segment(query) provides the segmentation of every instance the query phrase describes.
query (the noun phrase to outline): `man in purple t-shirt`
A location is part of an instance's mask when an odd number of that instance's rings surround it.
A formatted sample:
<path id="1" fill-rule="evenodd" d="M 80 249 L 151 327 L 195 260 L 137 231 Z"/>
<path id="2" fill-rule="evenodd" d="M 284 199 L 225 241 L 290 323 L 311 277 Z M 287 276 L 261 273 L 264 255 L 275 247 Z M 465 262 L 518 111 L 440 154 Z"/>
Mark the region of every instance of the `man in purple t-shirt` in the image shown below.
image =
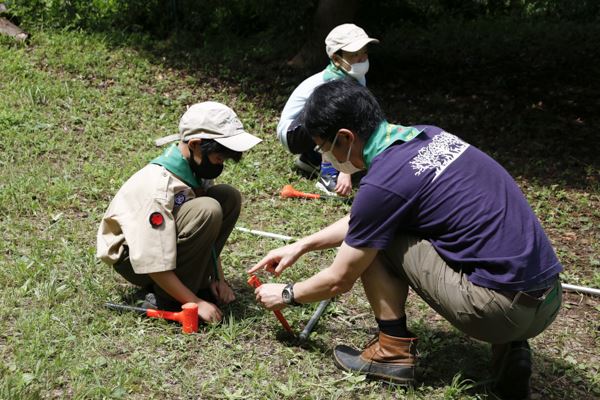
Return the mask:
<path id="1" fill-rule="evenodd" d="M 369 172 L 362 180 L 350 214 L 326 228 L 293 244 L 272 251 L 248 272 L 264 269 L 278 275 L 306 252 L 341 245 L 333 264 L 307 280 L 293 284 L 265 284 L 256 290 L 256 298 L 267 308 L 276 310 L 288 305 L 318 301 L 348 291 L 359 276 L 379 327 L 379 335 L 361 351 L 342 345 L 334 349 L 335 363 L 342 368 L 401 383 L 413 383 L 417 339 L 407 328 L 405 306 L 409 286 L 433 308 L 463 333 L 492 344 L 492 363 L 496 376 L 494 391 L 503 398 L 524 398 L 528 396 L 531 371 L 531 355 L 527 340 L 541 333 L 556 318 L 561 302 L 561 290 L 558 275 L 562 268 L 540 224 L 517 185 L 507 172 L 489 156 L 454 135 L 434 126 L 406 127 L 387 123 L 378 103 L 367 89 L 351 82 L 335 81 L 318 87 L 308 101 L 303 116 L 304 125 L 319 147 L 339 163 L 335 168 L 350 173 L 364 169 Z"/>

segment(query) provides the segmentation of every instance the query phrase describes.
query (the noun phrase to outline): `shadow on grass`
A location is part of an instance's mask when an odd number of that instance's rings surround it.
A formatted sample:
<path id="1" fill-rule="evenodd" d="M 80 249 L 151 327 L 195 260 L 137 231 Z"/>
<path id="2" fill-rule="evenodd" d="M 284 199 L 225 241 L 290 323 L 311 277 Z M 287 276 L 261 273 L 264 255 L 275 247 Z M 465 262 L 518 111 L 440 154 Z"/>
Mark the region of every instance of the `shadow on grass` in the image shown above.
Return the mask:
<path id="1" fill-rule="evenodd" d="M 495 398 L 490 394 L 493 386 L 492 373 L 490 366 L 491 352 L 489 344 L 475 340 L 456 331 L 451 332 L 434 329 L 421 325 L 413 328 L 419 338 L 418 351 L 418 361 L 416 375 L 417 384 L 440 389 L 448 388 L 455 385 L 455 380 L 458 375 L 460 380 L 471 387 L 465 391 L 471 395 L 489 395 L 487 398 Z M 547 357 L 536 353 L 535 345 L 532 345 L 533 355 L 533 372 L 530 386 L 532 398 L 555 399 L 573 398 L 582 399 L 595 399 L 600 392 L 600 387 L 582 374 L 581 369 L 561 359 Z M 333 364 L 332 345 L 319 338 L 302 343 L 301 347 L 308 351 L 317 351 L 330 358 Z M 375 329 L 366 329 L 371 334 L 376 334 Z M 569 394 L 565 393 L 568 386 Z"/>
<path id="2" fill-rule="evenodd" d="M 566 187 L 597 190 L 600 185 L 600 162 L 597 156 L 600 146 L 596 128 L 600 123 L 600 68 L 600 28 L 595 24 L 582 24 L 566 21 L 503 19 L 481 19 L 469 22 L 448 20 L 430 24 L 393 26 L 381 34 L 381 44 L 372 48 L 369 86 L 380 101 L 390 121 L 405 124 L 429 124 L 441 126 L 492 155 L 513 175 L 544 184 L 559 184 Z M 214 37 L 202 36 L 203 43 L 199 45 L 199 33 L 180 33 L 165 41 L 142 41 L 137 44 L 154 62 L 176 70 L 237 96 L 249 98 L 259 106 L 279 113 L 293 89 L 305 78 L 318 70 L 292 70 L 284 63 L 296 49 L 289 49 L 285 31 L 277 37 L 266 37 L 264 33 L 242 38 L 225 33 Z M 114 46 L 122 45 L 121 39 L 114 38 Z M 324 54 L 323 68 L 327 61 Z"/>
<path id="3" fill-rule="evenodd" d="M 415 323 L 411 327 L 419 339 L 418 348 L 417 381 L 419 385 L 440 389 L 447 389 L 455 384 L 454 379 L 460 375 L 460 381 L 474 386 L 466 391 L 472 396 L 489 394 L 491 389 L 490 345 L 473 339 L 458 332 L 433 329 L 423 323 Z M 600 393 L 600 387 L 585 376 L 585 369 L 564 359 L 552 358 L 536 353 L 536 346 L 532 344 L 534 366 L 531 384 L 531 391 L 534 398 L 555 399 L 565 398 L 565 387 L 569 388 L 569 398 L 592 399 Z M 305 340 L 300 340 L 298 336 L 289 334 L 277 325 L 274 339 L 285 347 L 298 349 L 322 355 L 333 363 L 332 353 L 333 344 L 322 335 L 327 332 L 333 337 L 342 337 L 348 335 L 349 330 L 361 330 L 370 335 L 376 334 L 376 328 L 336 328 L 326 323 L 327 315 L 315 328 L 312 335 Z M 232 286 L 236 289 L 237 301 L 222 308 L 224 316 L 223 327 L 231 317 L 235 321 L 259 320 L 263 318 L 266 311 L 256 306 L 253 296 L 253 290 L 241 279 L 233 277 L 231 281 Z M 122 290 L 119 294 L 124 303 L 134 305 L 140 298 L 137 288 L 129 287 Z M 303 325 L 297 328 L 297 335 Z"/>

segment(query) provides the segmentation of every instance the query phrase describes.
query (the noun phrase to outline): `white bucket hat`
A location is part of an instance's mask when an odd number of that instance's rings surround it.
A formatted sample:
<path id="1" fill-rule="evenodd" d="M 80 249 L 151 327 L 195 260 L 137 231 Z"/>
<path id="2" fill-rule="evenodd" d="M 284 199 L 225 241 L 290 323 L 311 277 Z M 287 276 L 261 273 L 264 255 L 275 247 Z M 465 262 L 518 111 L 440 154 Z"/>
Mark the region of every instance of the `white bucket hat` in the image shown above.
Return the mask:
<path id="1" fill-rule="evenodd" d="M 209 101 L 192 105 L 184 114 L 181 118 L 179 125 L 179 134 L 170 135 L 156 140 L 155 144 L 159 146 L 176 141 L 182 141 L 186 142 L 193 138 L 212 139 L 224 146 L 232 150 L 239 152 L 245 152 L 263 140 L 245 131 L 241 122 L 235 113 L 232 109 L 220 103 Z"/>
<path id="2" fill-rule="evenodd" d="M 330 59 L 337 51 L 342 50 L 350 52 L 354 52 L 359 50 L 370 43 L 379 43 L 379 39 L 370 38 L 363 29 L 353 24 L 343 24 L 334 28 L 327 36 L 325 40 L 327 54 Z"/>

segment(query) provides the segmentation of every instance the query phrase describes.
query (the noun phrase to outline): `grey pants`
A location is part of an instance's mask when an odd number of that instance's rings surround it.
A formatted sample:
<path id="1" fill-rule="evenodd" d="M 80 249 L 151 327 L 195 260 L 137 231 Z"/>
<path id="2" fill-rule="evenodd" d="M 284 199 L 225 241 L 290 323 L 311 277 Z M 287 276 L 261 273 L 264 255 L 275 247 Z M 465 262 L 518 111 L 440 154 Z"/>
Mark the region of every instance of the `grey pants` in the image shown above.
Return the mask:
<path id="1" fill-rule="evenodd" d="M 213 249 L 217 258 L 220 254 L 239 217 L 241 206 L 241 195 L 236 189 L 228 185 L 222 184 L 209 188 L 205 196 L 195 198 L 186 202 L 176 211 L 175 216 L 177 231 L 177 257 L 175 273 L 185 286 L 195 293 L 202 289 L 208 288 L 210 281 L 214 274 L 216 261 L 213 257 Z M 114 265 L 114 269 L 129 282 L 137 286 L 146 287 L 153 285 L 153 290 L 158 294 L 168 299 L 172 298 L 153 282 L 148 274 L 135 274 L 128 257 Z"/>
<path id="2" fill-rule="evenodd" d="M 380 252 L 381 261 L 398 279 L 406 281 L 412 289 L 437 312 L 459 330 L 477 339 L 494 344 L 498 344 L 527 339 L 536 336 L 546 329 L 555 318 L 561 306 L 562 292 L 558 279 L 549 283 L 549 287 L 545 294 L 538 299 L 523 297 L 528 295 L 523 292 L 514 293 L 514 299 L 504 293 L 475 285 L 468 280 L 467 276 L 450 268 L 428 241 L 410 236 L 401 235 L 397 237 L 388 249 Z"/>

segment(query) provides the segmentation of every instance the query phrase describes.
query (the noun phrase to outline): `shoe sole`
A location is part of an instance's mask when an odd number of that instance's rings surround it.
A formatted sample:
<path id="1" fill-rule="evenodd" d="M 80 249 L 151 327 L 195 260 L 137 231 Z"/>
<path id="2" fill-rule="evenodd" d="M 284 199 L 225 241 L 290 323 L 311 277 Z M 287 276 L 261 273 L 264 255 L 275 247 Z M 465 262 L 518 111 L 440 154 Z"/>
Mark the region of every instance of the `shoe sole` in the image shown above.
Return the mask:
<path id="1" fill-rule="evenodd" d="M 370 378 L 374 378 L 386 381 L 390 383 L 406 386 L 410 386 L 414 384 L 415 380 L 414 378 L 400 377 L 387 374 L 379 369 L 390 368 L 390 364 L 375 362 L 377 361 L 365 362 L 364 368 L 356 369 L 352 369 L 347 367 L 341 363 L 334 349 L 334 362 L 336 366 L 345 371 L 363 374 Z M 345 346 L 344 347 L 355 352 L 355 356 L 359 356 L 360 352 Z"/>
<path id="2" fill-rule="evenodd" d="M 334 190 L 334 192 L 329 191 L 321 182 L 317 182 L 315 186 L 316 186 L 316 188 L 330 196 L 337 196 L 337 194 Z"/>
<path id="3" fill-rule="evenodd" d="M 147 301 L 144 301 L 141 305 L 140 307 L 146 309 L 157 309 L 157 307 L 156 305 L 151 303 Z"/>
<path id="4" fill-rule="evenodd" d="M 335 360 L 335 364 L 341 369 L 348 372 L 352 372 L 365 375 L 371 379 L 376 379 L 385 381 L 388 383 L 404 386 L 410 386 L 414 385 L 415 380 L 408 378 L 400 378 L 382 373 L 376 372 L 372 370 L 365 370 L 367 369 L 359 370 L 353 370 L 345 367 Z M 370 364 L 375 364 L 374 362 Z"/>

